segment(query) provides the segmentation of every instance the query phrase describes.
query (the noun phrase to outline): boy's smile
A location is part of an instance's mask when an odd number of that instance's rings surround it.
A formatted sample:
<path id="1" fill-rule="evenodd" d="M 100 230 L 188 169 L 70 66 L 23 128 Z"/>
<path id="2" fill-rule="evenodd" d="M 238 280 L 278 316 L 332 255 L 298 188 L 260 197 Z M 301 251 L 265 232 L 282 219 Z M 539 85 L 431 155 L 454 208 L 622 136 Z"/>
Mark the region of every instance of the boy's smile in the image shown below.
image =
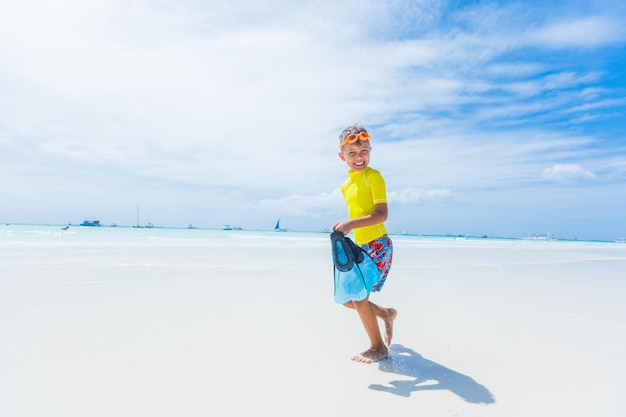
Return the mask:
<path id="1" fill-rule="evenodd" d="M 371 148 L 368 141 L 359 143 L 347 144 L 342 147 L 339 156 L 342 160 L 346 162 L 350 169 L 357 171 L 362 171 L 368 166 L 370 158 Z"/>

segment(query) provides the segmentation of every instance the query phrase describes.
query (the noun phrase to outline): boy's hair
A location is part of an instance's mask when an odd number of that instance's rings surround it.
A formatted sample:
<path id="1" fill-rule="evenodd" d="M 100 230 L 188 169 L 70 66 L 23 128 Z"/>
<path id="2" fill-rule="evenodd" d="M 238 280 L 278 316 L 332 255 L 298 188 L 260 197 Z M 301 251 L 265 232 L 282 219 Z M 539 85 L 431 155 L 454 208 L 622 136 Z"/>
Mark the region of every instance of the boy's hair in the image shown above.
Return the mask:
<path id="1" fill-rule="evenodd" d="M 355 134 L 363 132 L 367 132 L 367 131 L 364 127 L 359 124 L 355 124 L 344 129 L 339 136 L 339 142 L 340 144 L 345 140 L 347 136 L 351 134 Z M 361 141 L 360 139 L 355 143 L 359 146 L 361 145 Z"/>

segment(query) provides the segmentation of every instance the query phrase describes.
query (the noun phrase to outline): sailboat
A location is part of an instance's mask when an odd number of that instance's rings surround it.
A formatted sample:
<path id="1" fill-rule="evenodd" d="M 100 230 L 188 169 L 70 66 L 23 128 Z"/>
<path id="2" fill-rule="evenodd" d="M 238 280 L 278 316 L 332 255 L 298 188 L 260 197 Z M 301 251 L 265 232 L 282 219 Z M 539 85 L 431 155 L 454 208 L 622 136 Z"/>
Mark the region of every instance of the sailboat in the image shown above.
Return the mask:
<path id="1" fill-rule="evenodd" d="M 136 225 L 131 226 L 134 228 L 143 228 L 143 226 L 140 226 L 139 221 L 139 205 L 137 205 L 136 214 Z"/>
<path id="2" fill-rule="evenodd" d="M 281 228 L 280 225 L 280 219 L 279 217 L 275 226 L 274 231 L 279 232 L 286 232 L 287 230 L 288 229 Z"/>
<path id="3" fill-rule="evenodd" d="M 139 205 L 137 205 L 136 225 L 131 226 L 134 228 L 154 228 L 154 226 L 152 222 L 148 223 L 144 226 L 139 224 Z"/>

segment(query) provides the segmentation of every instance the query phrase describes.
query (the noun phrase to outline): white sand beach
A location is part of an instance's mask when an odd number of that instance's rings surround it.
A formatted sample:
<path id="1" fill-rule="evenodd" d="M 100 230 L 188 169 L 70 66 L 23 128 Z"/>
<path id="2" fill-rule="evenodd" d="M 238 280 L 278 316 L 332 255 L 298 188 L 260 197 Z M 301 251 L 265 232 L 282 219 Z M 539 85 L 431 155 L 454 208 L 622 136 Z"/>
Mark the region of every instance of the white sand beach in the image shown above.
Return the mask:
<path id="1" fill-rule="evenodd" d="M 369 365 L 354 363 L 349 357 L 367 348 L 367 338 L 355 313 L 333 302 L 332 266 L 328 234 L 104 228 L 1 226 L 0 235 L 0 417 L 106 417 L 239 416 L 243 415 L 292 416 L 524 416 L 622 416 L 626 407 L 621 381 L 626 372 L 626 244 L 613 243 L 435 238 L 394 236 L 395 261 L 384 291 L 371 299 L 398 309 L 391 359 Z"/>

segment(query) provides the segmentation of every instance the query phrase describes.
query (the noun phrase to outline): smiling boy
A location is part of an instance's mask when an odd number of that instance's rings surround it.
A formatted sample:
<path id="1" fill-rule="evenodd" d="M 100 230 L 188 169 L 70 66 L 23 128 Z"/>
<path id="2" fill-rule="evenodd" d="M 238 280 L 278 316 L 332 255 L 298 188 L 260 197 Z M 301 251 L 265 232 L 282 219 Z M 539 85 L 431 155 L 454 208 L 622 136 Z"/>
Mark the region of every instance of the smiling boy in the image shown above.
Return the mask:
<path id="1" fill-rule="evenodd" d="M 340 135 L 339 156 L 349 167 L 348 178 L 342 185 L 341 190 L 348 208 L 349 220 L 343 220 L 334 224 L 332 229 L 341 231 L 345 236 L 354 229 L 354 241 L 362 246 L 377 265 L 381 276 L 380 280 L 371 291 L 380 291 L 385 283 L 392 262 L 393 248 L 391 240 L 388 236 L 384 224 L 388 216 L 385 182 L 380 172 L 369 166 L 371 152 L 370 135 L 361 125 L 347 127 Z M 352 357 L 354 361 L 366 363 L 376 362 L 387 358 L 389 354 L 388 347 L 393 335 L 393 324 L 398 312 L 392 308 L 382 307 L 371 302 L 368 295 L 363 301 L 349 301 L 343 305 L 357 311 L 370 341 L 370 348 Z M 384 341 L 379 328 L 377 318 L 381 318 L 385 326 Z"/>

